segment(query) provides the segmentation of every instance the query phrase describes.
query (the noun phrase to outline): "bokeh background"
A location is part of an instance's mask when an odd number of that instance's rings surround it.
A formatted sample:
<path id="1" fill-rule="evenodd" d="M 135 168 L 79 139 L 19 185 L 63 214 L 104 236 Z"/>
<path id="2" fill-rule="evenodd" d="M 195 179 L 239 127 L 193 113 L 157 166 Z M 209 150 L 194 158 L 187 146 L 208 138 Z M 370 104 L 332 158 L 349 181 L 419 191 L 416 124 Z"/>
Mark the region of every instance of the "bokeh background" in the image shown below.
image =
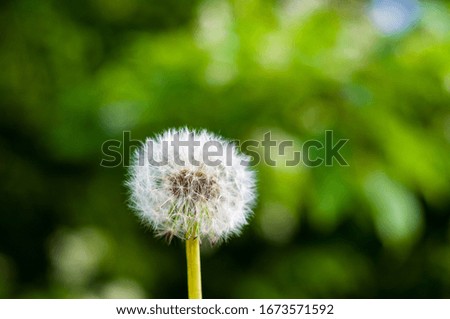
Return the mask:
<path id="1" fill-rule="evenodd" d="M 324 130 L 333 130 L 336 138 L 349 138 L 342 153 L 350 166 L 293 167 L 257 165 L 259 198 L 253 219 L 242 235 L 218 247 L 203 246 L 202 257 L 204 297 L 211 298 L 450 298 L 450 7 L 447 1 L 384 0 L 364 1 L 290 0 L 200 1 L 172 0 L 117 0 L 43 1 L 21 0 L 0 3 L 0 298 L 186 298 L 184 243 L 175 240 L 170 246 L 142 226 L 127 206 L 126 167 L 101 168 L 103 142 L 112 139 L 122 140 L 123 131 L 130 131 L 133 139 L 142 140 L 169 127 L 184 126 L 205 128 L 231 139 L 259 139 L 269 130 L 277 141 L 293 139 L 299 148 L 306 139 L 324 140 Z M 120 148 L 125 160 L 130 153 Z"/>

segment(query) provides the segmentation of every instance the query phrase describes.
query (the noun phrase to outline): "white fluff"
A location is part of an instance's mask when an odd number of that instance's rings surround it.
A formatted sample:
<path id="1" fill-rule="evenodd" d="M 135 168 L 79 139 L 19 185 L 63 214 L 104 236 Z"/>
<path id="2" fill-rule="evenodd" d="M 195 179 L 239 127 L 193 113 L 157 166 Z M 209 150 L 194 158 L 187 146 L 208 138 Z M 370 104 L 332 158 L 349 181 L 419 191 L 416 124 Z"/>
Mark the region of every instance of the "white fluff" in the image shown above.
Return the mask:
<path id="1" fill-rule="evenodd" d="M 255 179 L 254 172 L 244 163 L 249 158 L 237 151 L 234 145 L 220 137 L 205 131 L 192 131 L 185 128 L 177 130 L 171 129 L 152 139 L 148 138 L 143 146 L 135 154 L 129 170 L 130 177 L 127 183 L 131 193 L 131 205 L 145 224 L 150 224 L 159 236 L 166 236 L 169 240 L 174 236 L 184 239 L 195 237 L 202 239 L 207 239 L 213 244 L 234 234 L 238 234 L 247 221 L 255 201 Z M 193 134 L 193 140 L 199 141 L 200 145 L 193 148 L 193 158 L 201 164 L 193 165 L 188 158 L 188 149 L 185 145 L 179 148 L 179 159 L 183 161 L 184 165 L 175 162 L 174 149 L 172 143 L 177 133 L 180 141 L 188 141 L 189 134 Z M 223 147 L 224 152 L 216 157 L 209 156 L 209 161 L 218 160 L 219 165 L 206 165 L 204 159 L 204 144 L 209 141 L 214 141 Z M 163 146 L 164 141 L 168 147 L 167 165 L 153 165 L 148 161 L 149 152 L 153 154 L 153 159 L 158 162 L 162 161 L 164 157 Z M 209 147 L 211 152 L 216 147 Z"/>

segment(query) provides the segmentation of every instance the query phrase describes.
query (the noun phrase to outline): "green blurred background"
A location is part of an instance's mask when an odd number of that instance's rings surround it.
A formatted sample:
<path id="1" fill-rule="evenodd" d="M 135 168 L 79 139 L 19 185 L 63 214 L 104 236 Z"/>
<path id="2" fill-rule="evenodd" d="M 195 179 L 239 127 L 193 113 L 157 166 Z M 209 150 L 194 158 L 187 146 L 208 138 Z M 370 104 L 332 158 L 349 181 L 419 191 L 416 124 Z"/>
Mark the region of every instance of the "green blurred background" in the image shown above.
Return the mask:
<path id="1" fill-rule="evenodd" d="M 333 166 L 312 168 L 257 165 L 259 198 L 253 219 L 242 235 L 218 247 L 202 247 L 203 286 L 205 298 L 435 298 L 450 297 L 450 9 L 449 2 L 404 0 L 346 1 L 287 0 L 283 1 L 79 0 L 41 1 L 23 0 L 0 3 L 0 193 L 0 298 L 135 298 L 185 298 L 187 294 L 184 247 L 177 239 L 170 246 L 142 226 L 126 204 L 125 167 L 101 168 L 101 144 L 110 139 L 121 140 L 123 131 L 131 131 L 134 139 L 142 140 L 167 128 L 185 125 L 208 129 L 231 139 L 259 139 L 269 130 L 277 140 L 293 139 L 298 146 L 308 139 L 324 139 L 324 130 L 333 130 L 336 138 L 350 138 L 342 152 L 350 167 Z"/>

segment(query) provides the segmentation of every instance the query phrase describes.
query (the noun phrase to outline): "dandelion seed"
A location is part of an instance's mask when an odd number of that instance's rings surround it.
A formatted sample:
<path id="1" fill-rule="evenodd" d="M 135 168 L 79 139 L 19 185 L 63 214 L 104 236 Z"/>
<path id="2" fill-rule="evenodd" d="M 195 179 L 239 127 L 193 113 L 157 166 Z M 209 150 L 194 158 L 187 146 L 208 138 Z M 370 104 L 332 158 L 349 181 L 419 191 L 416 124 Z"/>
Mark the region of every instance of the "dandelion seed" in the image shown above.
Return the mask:
<path id="1" fill-rule="evenodd" d="M 170 235 L 183 239 L 197 237 L 208 240 L 212 243 L 216 243 L 240 232 L 241 228 L 246 224 L 251 212 L 255 197 L 254 183 L 254 172 L 241 163 L 248 160 L 246 156 L 240 153 L 225 140 L 206 131 L 190 131 L 186 129 L 175 130 L 171 129 L 153 139 L 147 139 L 142 148 L 135 153 L 127 184 L 131 192 L 131 204 L 143 222 L 150 225 L 160 237 Z M 221 143 L 223 153 L 214 157 L 215 165 L 208 165 L 205 161 L 205 143 L 212 141 Z M 180 146 L 177 151 L 172 142 L 177 141 L 185 142 L 190 140 L 198 142 L 193 149 L 192 155 L 188 153 L 186 147 Z M 149 156 L 156 162 L 162 162 L 166 153 L 168 162 L 164 165 L 153 165 L 147 160 Z M 231 154 L 231 161 L 227 162 L 227 149 Z M 200 165 L 193 165 L 195 159 Z M 194 160 L 189 160 L 188 156 L 192 156 Z M 168 146 L 168 150 L 163 149 Z"/>

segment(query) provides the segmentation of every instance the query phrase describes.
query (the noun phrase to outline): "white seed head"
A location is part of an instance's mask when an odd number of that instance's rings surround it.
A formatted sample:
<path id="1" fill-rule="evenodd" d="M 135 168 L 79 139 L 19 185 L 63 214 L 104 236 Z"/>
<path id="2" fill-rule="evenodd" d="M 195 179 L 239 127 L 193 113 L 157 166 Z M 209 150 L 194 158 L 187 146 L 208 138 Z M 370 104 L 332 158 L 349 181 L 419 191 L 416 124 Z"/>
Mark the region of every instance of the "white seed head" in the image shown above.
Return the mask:
<path id="1" fill-rule="evenodd" d="M 183 239 L 198 237 L 209 240 L 213 244 L 225 239 L 234 234 L 238 234 L 247 221 L 255 201 L 255 179 L 254 172 L 248 168 L 248 157 L 238 152 L 233 144 L 204 130 L 194 131 L 183 129 L 171 129 L 153 138 L 148 138 L 143 146 L 135 152 L 129 172 L 130 177 L 127 182 L 131 195 L 131 205 L 145 224 L 149 224 L 155 231 L 157 235 L 166 237 L 170 241 L 173 236 Z M 191 148 L 179 145 L 178 150 L 174 145 L 177 141 L 184 143 L 190 140 L 196 142 Z"/>

